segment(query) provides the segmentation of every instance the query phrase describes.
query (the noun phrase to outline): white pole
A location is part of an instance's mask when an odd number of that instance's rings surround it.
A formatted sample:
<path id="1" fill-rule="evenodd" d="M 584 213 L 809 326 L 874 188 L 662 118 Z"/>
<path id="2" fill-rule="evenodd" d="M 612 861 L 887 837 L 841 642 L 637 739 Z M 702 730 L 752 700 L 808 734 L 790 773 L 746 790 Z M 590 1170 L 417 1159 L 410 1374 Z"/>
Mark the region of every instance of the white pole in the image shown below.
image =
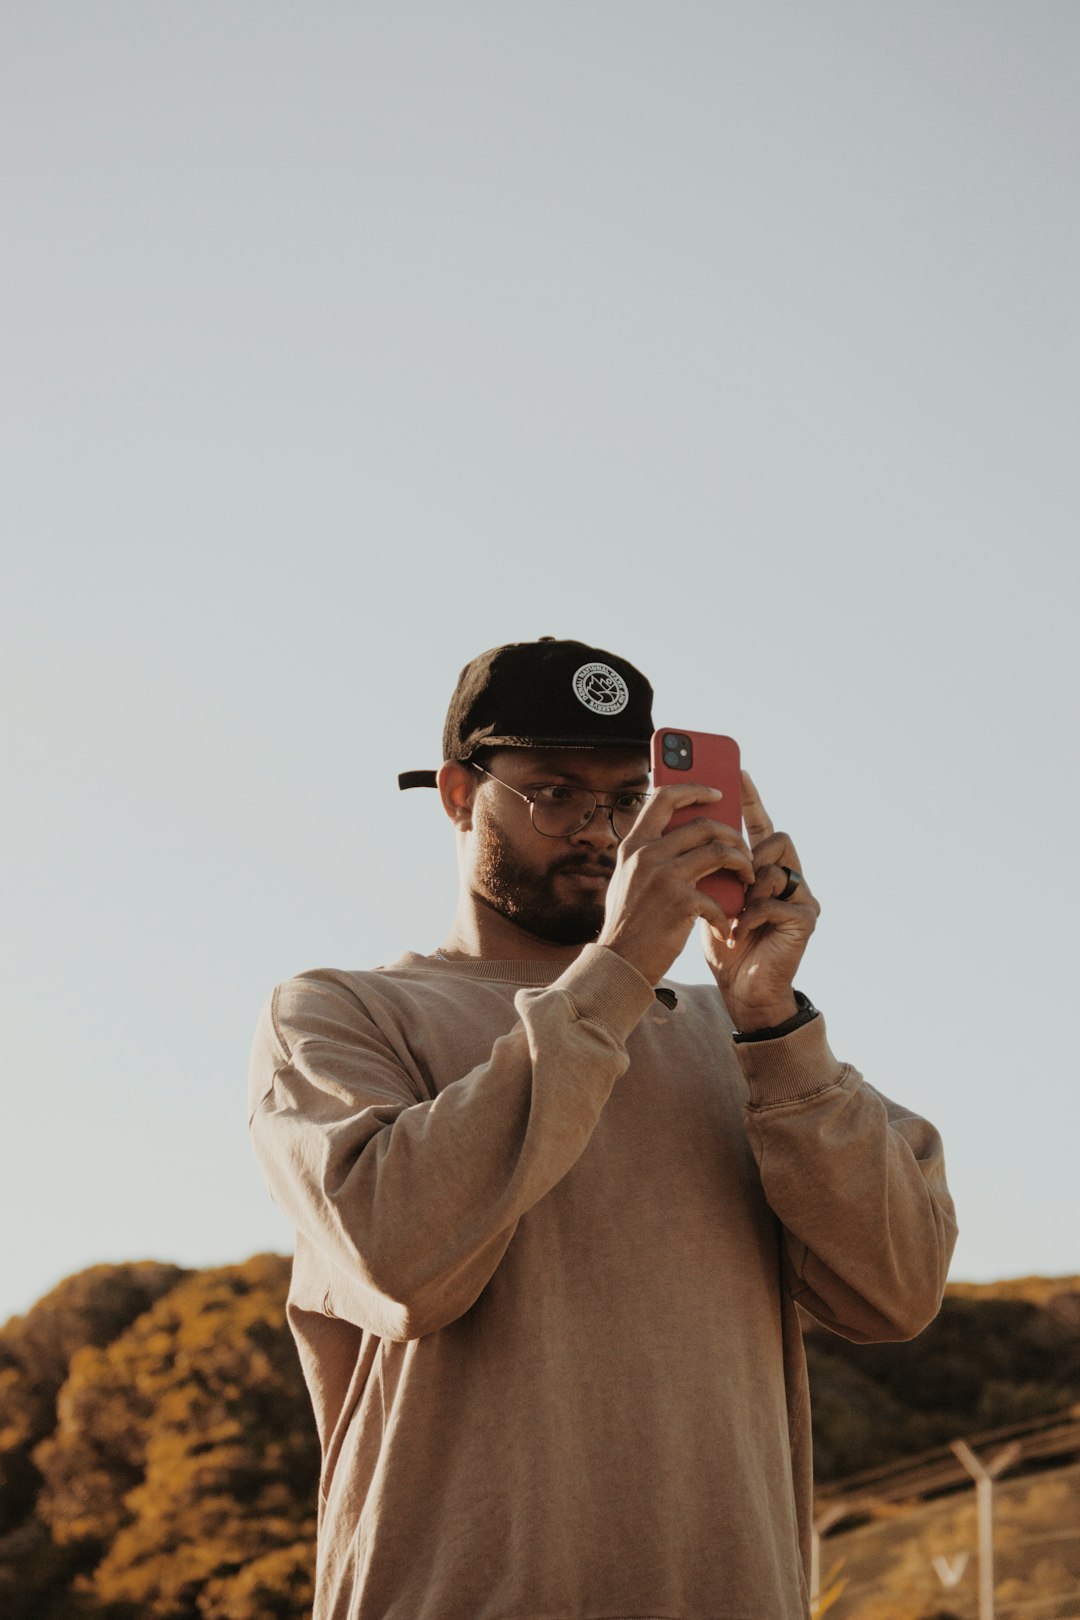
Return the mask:
<path id="1" fill-rule="evenodd" d="M 978 1569 L 979 1599 L 978 1620 L 994 1620 L 993 1517 L 993 1482 L 995 1477 L 1016 1458 L 1021 1448 L 1016 1442 L 1000 1451 L 986 1466 L 981 1462 L 963 1439 L 951 1443 L 951 1448 L 975 1482 L 978 1530 Z"/>

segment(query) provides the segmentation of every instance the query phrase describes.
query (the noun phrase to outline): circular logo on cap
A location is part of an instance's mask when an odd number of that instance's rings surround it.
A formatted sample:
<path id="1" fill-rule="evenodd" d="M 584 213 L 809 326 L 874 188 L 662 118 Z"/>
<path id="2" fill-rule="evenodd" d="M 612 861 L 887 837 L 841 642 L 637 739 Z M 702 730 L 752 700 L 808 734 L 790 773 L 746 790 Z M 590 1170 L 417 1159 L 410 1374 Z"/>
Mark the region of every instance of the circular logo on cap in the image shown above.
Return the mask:
<path id="1" fill-rule="evenodd" d="M 625 708 L 629 700 L 629 690 L 621 675 L 607 664 L 597 662 L 583 665 L 576 672 L 573 678 L 573 689 L 580 702 L 595 713 L 615 716 Z"/>

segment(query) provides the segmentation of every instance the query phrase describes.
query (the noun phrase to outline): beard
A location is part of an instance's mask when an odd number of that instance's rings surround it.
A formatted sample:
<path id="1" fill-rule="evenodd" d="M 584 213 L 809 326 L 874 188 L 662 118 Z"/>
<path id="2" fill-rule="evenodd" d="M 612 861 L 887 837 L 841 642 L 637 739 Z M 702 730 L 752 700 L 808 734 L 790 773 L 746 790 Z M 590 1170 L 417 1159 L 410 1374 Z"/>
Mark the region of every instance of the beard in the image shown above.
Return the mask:
<path id="1" fill-rule="evenodd" d="M 509 848 L 495 823 L 488 821 L 478 828 L 477 887 L 474 891 L 477 899 L 536 938 L 560 945 L 580 945 L 595 940 L 603 924 L 605 911 L 603 896 L 585 895 L 575 901 L 559 901 L 553 883 L 558 874 L 600 865 L 614 870 L 614 861 L 588 852 L 565 855 L 543 868 L 532 867 Z"/>

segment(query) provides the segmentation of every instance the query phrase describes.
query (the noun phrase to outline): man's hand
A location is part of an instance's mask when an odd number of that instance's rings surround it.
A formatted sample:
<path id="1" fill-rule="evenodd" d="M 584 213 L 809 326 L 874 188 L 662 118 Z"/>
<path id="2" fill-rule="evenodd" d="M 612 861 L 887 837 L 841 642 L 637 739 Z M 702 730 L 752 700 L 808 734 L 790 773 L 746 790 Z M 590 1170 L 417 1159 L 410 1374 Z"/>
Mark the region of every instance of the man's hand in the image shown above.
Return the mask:
<path id="1" fill-rule="evenodd" d="M 727 936 L 728 922 L 719 904 L 696 887 L 700 878 L 720 869 L 731 871 L 746 885 L 755 882 L 754 864 L 749 847 L 732 828 L 704 816 L 665 832 L 674 810 L 697 804 L 709 804 L 722 796 L 719 790 L 690 783 L 662 787 L 651 796 L 630 832 L 621 842 L 607 895 L 605 921 L 597 941 L 625 958 L 654 985 L 666 973 L 683 948 L 696 918 Z"/>
<path id="2" fill-rule="evenodd" d="M 744 1033 L 775 1026 L 794 1016 L 798 1009 L 793 994 L 793 981 L 821 908 L 803 879 L 788 900 L 777 899 L 789 882 L 787 868 L 801 873 L 801 865 L 790 837 L 775 830 L 749 775 L 743 771 L 743 815 L 752 852 L 753 876 L 743 913 L 729 924 L 704 915 L 702 932 L 706 958 L 737 1030 Z"/>

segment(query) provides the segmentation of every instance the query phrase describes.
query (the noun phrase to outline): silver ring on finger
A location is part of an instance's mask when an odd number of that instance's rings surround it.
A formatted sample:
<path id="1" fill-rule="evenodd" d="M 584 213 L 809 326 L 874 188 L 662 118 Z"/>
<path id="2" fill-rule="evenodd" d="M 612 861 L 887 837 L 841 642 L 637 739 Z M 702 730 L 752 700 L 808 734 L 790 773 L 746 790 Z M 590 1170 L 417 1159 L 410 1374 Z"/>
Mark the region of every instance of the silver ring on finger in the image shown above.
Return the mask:
<path id="1" fill-rule="evenodd" d="M 783 890 L 775 897 L 781 901 L 786 901 L 793 895 L 803 880 L 801 873 L 794 869 L 782 865 L 780 870 L 785 873 L 787 881 Z"/>

